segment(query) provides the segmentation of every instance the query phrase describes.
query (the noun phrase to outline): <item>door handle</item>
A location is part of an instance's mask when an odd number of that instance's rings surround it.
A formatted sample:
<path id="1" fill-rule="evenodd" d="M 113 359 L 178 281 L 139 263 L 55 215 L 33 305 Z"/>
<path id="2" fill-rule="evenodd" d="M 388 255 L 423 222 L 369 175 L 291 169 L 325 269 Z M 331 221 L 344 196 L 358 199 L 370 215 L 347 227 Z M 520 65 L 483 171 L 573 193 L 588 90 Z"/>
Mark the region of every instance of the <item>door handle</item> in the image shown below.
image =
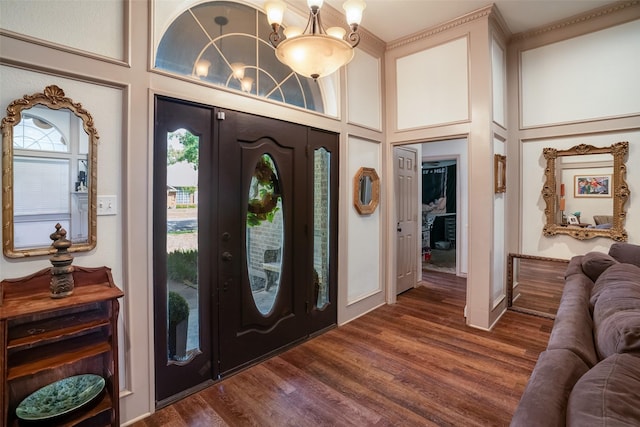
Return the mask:
<path id="1" fill-rule="evenodd" d="M 400 228 L 400 224 L 398 221 L 397 228 L 397 232 L 401 232 L 402 230 L 401 226 Z"/>
<path id="2" fill-rule="evenodd" d="M 222 253 L 222 260 L 227 262 L 232 261 L 232 257 L 233 258 L 231 253 L 227 251 L 226 251 Z"/>

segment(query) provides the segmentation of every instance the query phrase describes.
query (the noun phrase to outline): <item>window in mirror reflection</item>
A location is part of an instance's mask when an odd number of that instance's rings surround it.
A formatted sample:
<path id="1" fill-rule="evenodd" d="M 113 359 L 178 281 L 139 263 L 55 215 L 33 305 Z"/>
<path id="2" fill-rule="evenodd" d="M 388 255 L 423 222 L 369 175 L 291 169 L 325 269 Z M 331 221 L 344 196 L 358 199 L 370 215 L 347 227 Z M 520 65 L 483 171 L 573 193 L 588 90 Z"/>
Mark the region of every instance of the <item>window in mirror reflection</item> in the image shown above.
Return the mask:
<path id="1" fill-rule="evenodd" d="M 14 127 L 14 149 L 66 152 L 68 151 L 68 144 L 62 132 L 53 124 L 43 119 L 24 113 L 20 123 Z"/>
<path id="2" fill-rule="evenodd" d="M 50 246 L 51 242 L 48 236 L 56 223 L 60 223 L 67 231 L 70 240 L 75 243 L 87 242 L 89 229 L 88 200 L 88 154 L 89 138 L 83 127 L 83 122 L 68 109 L 53 110 L 38 105 L 22 112 L 21 120 L 14 128 L 13 140 L 14 160 L 14 245 L 16 249 Z"/>

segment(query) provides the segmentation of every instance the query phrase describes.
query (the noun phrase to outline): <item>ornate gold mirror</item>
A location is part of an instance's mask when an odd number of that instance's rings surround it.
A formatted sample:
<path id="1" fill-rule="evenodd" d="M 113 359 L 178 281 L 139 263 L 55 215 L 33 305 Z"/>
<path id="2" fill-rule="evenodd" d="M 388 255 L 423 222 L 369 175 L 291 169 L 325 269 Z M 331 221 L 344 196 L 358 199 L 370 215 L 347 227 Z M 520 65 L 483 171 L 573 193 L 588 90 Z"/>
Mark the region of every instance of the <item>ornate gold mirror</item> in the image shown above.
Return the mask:
<path id="1" fill-rule="evenodd" d="M 546 224 L 543 230 L 544 236 L 552 236 L 558 234 L 565 234 L 581 240 L 597 237 L 607 237 L 617 241 L 626 241 L 628 236 L 624 226 L 626 214 L 625 206 L 631 194 L 627 184 L 625 158 L 628 153 L 628 142 L 622 141 L 607 147 L 596 147 L 584 144 L 577 145 L 567 150 L 559 150 L 552 148 L 544 148 L 543 153 L 546 160 L 545 181 L 542 192 L 546 206 L 545 210 Z"/>
<path id="2" fill-rule="evenodd" d="M 56 251 L 47 237 L 58 222 L 68 231 L 67 238 L 74 244 L 69 248 L 70 252 L 87 251 L 96 247 L 97 142 L 99 137 L 89 112 L 66 96 L 62 88 L 52 85 L 45 88 L 44 92 L 26 96 L 11 102 L 7 108 L 7 115 L 2 119 L 3 155 L 2 159 L 3 249 L 5 256 L 13 258 L 50 254 Z"/>
<path id="3" fill-rule="evenodd" d="M 359 214 L 364 215 L 372 214 L 378 206 L 379 200 L 379 178 L 374 168 L 361 167 L 354 177 L 353 197 L 354 201 L 354 205 Z"/>

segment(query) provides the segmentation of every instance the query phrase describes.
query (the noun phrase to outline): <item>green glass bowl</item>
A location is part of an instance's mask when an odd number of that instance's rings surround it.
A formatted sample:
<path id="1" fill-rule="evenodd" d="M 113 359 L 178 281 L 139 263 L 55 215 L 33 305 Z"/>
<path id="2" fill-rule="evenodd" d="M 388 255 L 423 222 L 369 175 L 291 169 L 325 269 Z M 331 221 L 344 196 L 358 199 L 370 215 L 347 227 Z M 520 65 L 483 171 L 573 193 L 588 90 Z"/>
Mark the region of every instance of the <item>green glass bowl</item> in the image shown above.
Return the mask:
<path id="1" fill-rule="evenodd" d="M 20 403 L 16 409 L 16 414 L 18 418 L 28 421 L 43 420 L 59 416 L 70 412 L 83 406 L 91 401 L 100 394 L 105 385 L 105 380 L 100 376 L 92 374 L 84 374 L 65 378 L 45 386 L 36 391 L 27 397 Z"/>

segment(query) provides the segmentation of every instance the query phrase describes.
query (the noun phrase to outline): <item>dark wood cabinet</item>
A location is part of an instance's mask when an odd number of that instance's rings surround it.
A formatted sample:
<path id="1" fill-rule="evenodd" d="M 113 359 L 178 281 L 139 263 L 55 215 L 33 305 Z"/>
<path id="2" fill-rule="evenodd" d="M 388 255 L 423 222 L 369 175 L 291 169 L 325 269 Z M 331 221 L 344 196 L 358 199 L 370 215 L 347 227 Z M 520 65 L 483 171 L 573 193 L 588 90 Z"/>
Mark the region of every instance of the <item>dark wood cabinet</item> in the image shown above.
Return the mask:
<path id="1" fill-rule="evenodd" d="M 108 267 L 88 268 L 75 266 L 73 274 L 75 286 L 72 296 L 52 300 L 49 290 L 51 276 L 50 269 L 45 269 L 27 277 L 3 280 L 0 284 L 0 341 L 2 348 L 0 355 L 0 374 L 2 381 L 1 397 L 3 426 L 11 427 L 21 425 L 16 415 L 16 408 L 24 398 L 44 386 L 67 377 L 83 374 L 97 374 L 105 379 L 105 389 L 98 397 L 88 404 L 69 413 L 46 421 L 45 425 L 80 426 L 119 426 L 119 397 L 117 321 L 119 309 L 118 298 L 124 294 L 113 282 L 111 271 Z"/>

